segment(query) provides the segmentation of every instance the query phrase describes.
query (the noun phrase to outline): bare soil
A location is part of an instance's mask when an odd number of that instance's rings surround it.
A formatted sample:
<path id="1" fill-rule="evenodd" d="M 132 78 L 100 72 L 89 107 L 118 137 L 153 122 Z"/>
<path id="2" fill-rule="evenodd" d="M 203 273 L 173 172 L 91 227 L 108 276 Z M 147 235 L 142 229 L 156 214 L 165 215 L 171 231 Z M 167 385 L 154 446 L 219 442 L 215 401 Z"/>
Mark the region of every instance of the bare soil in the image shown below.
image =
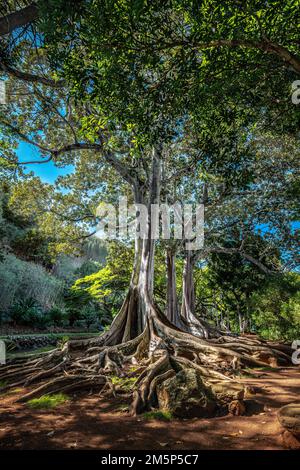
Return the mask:
<path id="1" fill-rule="evenodd" d="M 85 449 L 140 450 L 221 449 L 271 449 L 284 449 L 281 429 L 276 416 L 277 409 L 286 404 L 300 401 L 300 367 L 271 371 L 252 370 L 250 377 L 241 376 L 240 380 L 255 390 L 255 394 L 248 393 L 246 401 L 246 416 L 233 416 L 229 415 L 205 419 L 174 420 L 167 422 L 155 419 L 150 421 L 142 416 L 135 418 L 130 416 L 125 409 L 127 403 L 118 398 L 108 399 L 102 398 L 95 394 L 73 396 L 69 402 L 50 410 L 34 410 L 23 404 L 15 403 L 16 398 L 24 393 L 26 389 L 20 389 L 5 395 L 0 395 L 1 404 L 0 417 L 0 449 Z"/>

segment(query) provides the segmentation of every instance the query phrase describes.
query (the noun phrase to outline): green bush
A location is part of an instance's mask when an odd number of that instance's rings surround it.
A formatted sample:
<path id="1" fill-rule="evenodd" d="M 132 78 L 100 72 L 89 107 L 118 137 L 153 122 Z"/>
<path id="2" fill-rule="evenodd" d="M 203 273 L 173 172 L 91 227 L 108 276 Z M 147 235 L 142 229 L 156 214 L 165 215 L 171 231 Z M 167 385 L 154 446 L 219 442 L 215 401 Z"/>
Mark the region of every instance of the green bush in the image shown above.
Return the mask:
<path id="1" fill-rule="evenodd" d="M 47 313 L 48 321 L 49 324 L 56 326 L 63 326 L 65 322 L 68 318 L 68 315 L 65 309 L 62 308 L 57 306 L 53 306 Z"/>
<path id="2" fill-rule="evenodd" d="M 97 313 L 96 308 L 92 305 L 87 305 L 82 308 L 82 310 L 80 316 L 80 320 L 84 323 L 87 329 L 89 329 L 93 325 L 97 325 L 98 327 L 100 323 L 98 314 Z"/>
<path id="3" fill-rule="evenodd" d="M 17 324 L 27 326 L 35 326 L 41 328 L 47 326 L 49 319 L 48 317 L 37 304 L 34 299 L 31 298 L 23 300 L 20 300 L 13 305 L 10 310 L 10 316 L 11 322 L 16 325 Z"/>
<path id="4" fill-rule="evenodd" d="M 63 282 L 46 271 L 43 267 L 32 262 L 29 262 L 19 259 L 12 254 L 6 254 L 4 260 L 0 264 L 0 302 L 1 308 L 5 313 L 12 310 L 20 303 L 25 302 L 29 303 L 33 301 L 44 311 L 47 311 L 62 300 L 63 288 Z"/>
<path id="5" fill-rule="evenodd" d="M 166 410 L 158 410 L 156 411 L 152 411 L 146 412 L 142 415 L 144 419 L 150 420 L 155 419 L 163 421 L 171 421 L 173 418 L 172 414 L 170 411 Z"/>

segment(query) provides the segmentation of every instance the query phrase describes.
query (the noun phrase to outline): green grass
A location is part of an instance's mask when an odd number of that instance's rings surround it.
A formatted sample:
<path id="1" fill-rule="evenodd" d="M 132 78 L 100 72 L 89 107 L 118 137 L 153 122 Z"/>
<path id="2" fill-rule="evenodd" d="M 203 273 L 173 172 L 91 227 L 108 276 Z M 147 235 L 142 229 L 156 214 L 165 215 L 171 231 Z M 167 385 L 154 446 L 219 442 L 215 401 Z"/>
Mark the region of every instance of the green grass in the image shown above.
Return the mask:
<path id="1" fill-rule="evenodd" d="M 66 336 L 66 335 L 72 337 L 89 336 L 93 337 L 99 335 L 100 332 L 88 332 L 90 333 L 84 332 L 78 332 L 74 333 L 70 332 L 66 333 L 50 333 L 44 332 L 46 333 L 24 333 L 26 334 L 21 333 L 17 333 L 6 335 L 0 335 L 0 339 L 7 339 L 8 337 L 13 338 L 14 336 L 19 337 L 43 337 L 45 336 L 56 337 L 60 338 Z"/>
<path id="2" fill-rule="evenodd" d="M 164 421 L 171 421 L 173 418 L 172 413 L 169 411 L 157 410 L 159 411 L 153 411 L 147 412 L 142 415 L 144 419 L 150 420 L 152 419 L 156 419 Z"/>
<path id="3" fill-rule="evenodd" d="M 0 380 L 0 391 L 2 387 L 3 388 L 6 387 L 7 383 L 5 380 Z"/>
<path id="4" fill-rule="evenodd" d="M 133 386 L 135 385 L 136 379 L 135 377 L 124 377 L 112 376 L 111 379 L 112 384 L 119 387 L 123 390 L 128 392 L 132 390 Z"/>
<path id="5" fill-rule="evenodd" d="M 9 390 L 8 394 L 13 394 L 22 392 L 24 390 L 21 388 L 15 388 L 10 390 Z"/>
<path id="6" fill-rule="evenodd" d="M 264 366 L 258 367 L 258 370 L 263 371 L 268 371 L 273 372 L 274 370 L 274 372 L 278 371 L 278 368 L 266 365 L 267 366 Z"/>
<path id="7" fill-rule="evenodd" d="M 69 397 L 66 395 L 62 393 L 58 393 L 58 394 L 49 395 L 45 395 L 39 398 L 33 399 L 28 401 L 27 404 L 30 407 L 36 409 L 51 409 L 68 401 Z"/>

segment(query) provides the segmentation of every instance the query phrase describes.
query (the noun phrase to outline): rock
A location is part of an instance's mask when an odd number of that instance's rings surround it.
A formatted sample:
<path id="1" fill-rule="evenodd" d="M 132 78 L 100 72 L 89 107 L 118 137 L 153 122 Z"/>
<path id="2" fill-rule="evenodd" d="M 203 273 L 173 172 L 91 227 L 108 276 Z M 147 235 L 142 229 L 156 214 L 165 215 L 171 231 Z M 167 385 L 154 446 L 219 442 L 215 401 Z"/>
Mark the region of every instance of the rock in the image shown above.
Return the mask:
<path id="1" fill-rule="evenodd" d="M 240 416 L 245 414 L 246 408 L 244 402 L 241 400 L 233 400 L 228 406 L 228 410 L 230 414 L 237 416 Z"/>
<path id="2" fill-rule="evenodd" d="M 300 403 L 293 403 L 295 404 L 290 404 L 283 407 L 278 411 L 277 416 L 280 423 L 283 428 L 291 433 L 299 439 L 300 437 Z"/>
<path id="3" fill-rule="evenodd" d="M 215 396 L 217 400 L 223 404 L 227 404 L 235 400 L 243 400 L 245 392 L 244 386 L 237 382 L 229 381 L 221 381 L 214 383 L 210 384 L 211 392 Z"/>
<path id="4" fill-rule="evenodd" d="M 176 376 L 169 378 L 157 387 L 157 395 L 160 408 L 167 411 L 171 412 L 173 416 L 182 418 L 203 417 L 212 416 L 216 406 L 216 404 L 209 390 L 203 383 L 199 374 L 193 369 L 186 369 L 177 373 Z"/>

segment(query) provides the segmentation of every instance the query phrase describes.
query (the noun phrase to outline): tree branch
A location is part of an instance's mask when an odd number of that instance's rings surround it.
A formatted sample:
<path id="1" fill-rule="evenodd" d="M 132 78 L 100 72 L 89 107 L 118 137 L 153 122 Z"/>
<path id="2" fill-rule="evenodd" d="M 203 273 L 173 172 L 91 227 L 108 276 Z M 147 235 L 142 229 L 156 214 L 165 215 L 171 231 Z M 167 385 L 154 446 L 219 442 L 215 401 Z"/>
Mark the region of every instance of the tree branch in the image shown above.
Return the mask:
<path id="1" fill-rule="evenodd" d="M 19 162 L 16 164 L 20 166 L 22 165 L 37 164 L 41 164 L 50 162 L 52 159 L 53 158 L 52 155 L 51 156 L 44 160 L 27 161 L 25 162 Z"/>
<path id="2" fill-rule="evenodd" d="M 0 18 L 0 36 L 3 36 L 12 32 L 16 29 L 27 24 L 32 22 L 38 18 L 38 9 L 36 3 L 32 3 L 32 4 L 19 10 Z"/>
<path id="3" fill-rule="evenodd" d="M 0 70 L 8 74 L 13 76 L 18 79 L 28 82 L 35 83 L 40 83 L 45 85 L 48 86 L 56 88 L 62 87 L 65 82 L 62 80 L 56 81 L 51 79 L 27 72 L 23 72 L 8 65 L 1 61 L 0 66 Z"/>
<path id="4" fill-rule="evenodd" d="M 34 141 L 23 133 L 16 127 L 6 121 L 2 121 L 2 123 L 22 140 L 38 148 L 42 151 L 51 155 L 49 158 L 44 160 L 38 161 L 19 162 L 18 165 L 34 164 L 36 163 L 40 164 L 49 162 L 52 158 L 64 153 L 76 150 L 94 150 L 98 152 L 101 152 L 103 157 L 109 165 L 113 167 L 123 179 L 133 186 L 137 185 L 137 180 L 135 176 L 131 174 L 131 169 L 122 162 L 121 163 L 112 152 L 104 149 L 101 143 L 97 144 L 81 142 L 77 142 L 63 146 L 59 148 L 54 149 L 48 148 Z"/>
<path id="5" fill-rule="evenodd" d="M 211 48 L 224 47 L 243 47 L 251 49 L 256 49 L 261 50 L 268 53 L 276 55 L 291 66 L 295 72 L 300 73 L 300 58 L 293 54 L 286 48 L 265 38 L 263 41 L 258 41 L 243 39 L 221 39 L 204 42 L 196 43 L 195 44 L 185 41 L 175 42 L 171 44 L 161 47 L 163 48 L 168 47 L 181 46 L 198 50 L 203 50 Z"/>
<path id="6" fill-rule="evenodd" d="M 268 275 L 273 275 L 277 272 L 271 270 L 260 261 L 255 258 L 240 248 L 236 248 L 216 247 L 208 247 L 204 249 L 205 254 L 211 253 L 232 254 L 238 254 L 249 261 L 253 264 L 257 266 L 262 272 Z M 202 253 L 200 254 L 203 254 L 203 250 Z"/>

